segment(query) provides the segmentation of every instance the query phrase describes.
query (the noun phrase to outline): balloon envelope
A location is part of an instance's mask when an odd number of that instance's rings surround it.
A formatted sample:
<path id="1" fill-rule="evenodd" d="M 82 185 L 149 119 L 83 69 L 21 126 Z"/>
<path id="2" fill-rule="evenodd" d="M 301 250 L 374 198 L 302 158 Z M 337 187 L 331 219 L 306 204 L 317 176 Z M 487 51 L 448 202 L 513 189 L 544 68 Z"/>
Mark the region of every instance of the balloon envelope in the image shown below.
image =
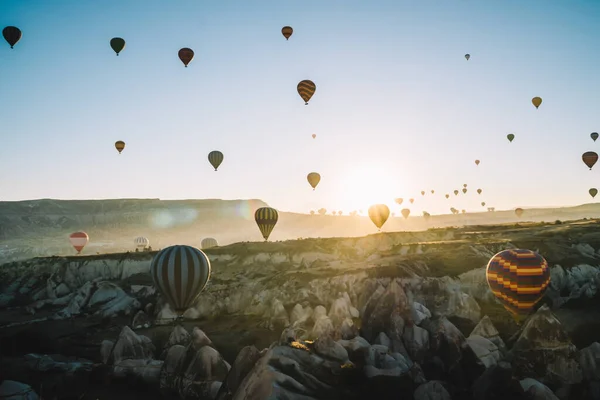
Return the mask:
<path id="1" fill-rule="evenodd" d="M 111 39 L 110 44 L 111 47 L 116 54 L 118 56 L 120 52 L 124 49 L 125 45 L 125 43 L 124 39 L 117 37 Z"/>
<path id="2" fill-rule="evenodd" d="M 599 191 L 595 188 L 590 188 L 589 191 L 589 193 L 593 199 L 597 194 L 598 192 Z"/>
<path id="3" fill-rule="evenodd" d="M 256 210 L 255 215 L 255 220 L 262 234 L 266 242 L 270 235 L 278 220 L 278 212 L 274 208 L 268 207 L 264 207 Z"/>
<path id="4" fill-rule="evenodd" d="M 78 255 L 81 251 L 89 241 L 89 237 L 86 232 L 80 231 L 79 232 L 75 232 L 70 235 L 69 239 L 72 246 L 78 251 Z"/>
<path id="5" fill-rule="evenodd" d="M 177 314 L 181 316 L 197 299 L 209 280 L 211 272 L 211 265 L 209 260 L 205 253 L 195 247 L 184 245 L 175 245 L 166 248 L 157 253 L 152 260 L 150 268 L 150 272 L 155 286 Z"/>
<path id="6" fill-rule="evenodd" d="M 315 83 L 310 80 L 304 80 L 300 82 L 299 82 L 297 86 L 297 90 L 302 99 L 304 100 L 306 105 L 308 105 L 309 100 L 311 99 L 314 94 L 316 90 L 316 86 Z"/>
<path id="7" fill-rule="evenodd" d="M 216 239 L 212 238 L 205 238 L 201 241 L 201 245 L 202 249 L 207 249 L 211 248 L 219 246 L 218 245 L 218 243 Z"/>
<path id="8" fill-rule="evenodd" d="M 368 214 L 371 220 L 379 230 L 384 225 L 390 215 L 390 211 L 386 204 L 376 204 L 371 206 L 370 206 L 368 210 Z"/>
<path id="9" fill-rule="evenodd" d="M 532 100 L 533 105 L 537 108 L 536 109 L 542 104 L 542 99 L 539 97 L 534 97 Z"/>
<path id="10" fill-rule="evenodd" d="M 410 214 L 410 209 L 409 209 L 406 208 L 401 210 L 401 213 L 406 220 Z"/>
<path id="11" fill-rule="evenodd" d="M 312 172 L 307 175 L 307 179 L 309 183 L 313 189 L 314 190 L 319 183 L 321 178 L 319 173 L 313 172 Z"/>
<path id="12" fill-rule="evenodd" d="M 183 48 L 179 50 L 178 55 L 180 59 L 183 63 L 186 68 L 193 59 L 194 57 L 194 52 L 192 49 L 188 48 Z"/>
<path id="13" fill-rule="evenodd" d="M 143 249 L 149 246 L 150 242 L 148 238 L 141 236 L 134 238 L 134 244 L 135 244 L 137 248 Z"/>
<path id="14" fill-rule="evenodd" d="M 8 26 L 3 29 L 3 36 L 10 46 L 11 50 L 17 42 L 21 39 L 22 35 L 22 33 L 20 29 L 16 27 L 12 26 Z"/>
<path id="15" fill-rule="evenodd" d="M 509 141 L 510 142 L 512 142 L 515 137 L 515 135 L 513 134 L 509 134 L 508 133 L 507 138 Z"/>
<path id="16" fill-rule="evenodd" d="M 120 155 L 121 153 L 125 147 L 125 142 L 121 141 L 117 141 L 116 143 L 115 141 L 115 147 L 119 153 Z"/>
<path id="17" fill-rule="evenodd" d="M 487 282 L 492 292 L 509 312 L 517 319 L 521 319 L 527 316 L 541 299 L 550 283 L 550 273 L 548 264 L 544 258 L 536 252 L 524 249 L 511 249 L 499 252 L 490 259 L 486 268 L 486 274 Z"/>
<path id="18" fill-rule="evenodd" d="M 586 166 L 588 166 L 591 171 L 592 168 L 598 160 L 598 154 L 595 152 L 587 151 L 589 152 L 585 152 L 582 156 L 582 159 Z"/>
<path id="19" fill-rule="evenodd" d="M 598 139 L 599 135 L 597 132 L 594 132 L 590 134 L 590 137 L 594 140 L 592 141 L 596 141 Z"/>
<path id="20" fill-rule="evenodd" d="M 291 36 L 293 32 L 293 28 L 289 26 L 284 26 L 281 31 L 284 37 L 285 37 L 287 41 Z"/>
<path id="21" fill-rule="evenodd" d="M 210 164 L 211 164 L 214 168 L 216 172 L 218 168 L 224 160 L 224 156 L 222 152 L 218 151 L 211 151 L 208 155 L 208 159 Z"/>

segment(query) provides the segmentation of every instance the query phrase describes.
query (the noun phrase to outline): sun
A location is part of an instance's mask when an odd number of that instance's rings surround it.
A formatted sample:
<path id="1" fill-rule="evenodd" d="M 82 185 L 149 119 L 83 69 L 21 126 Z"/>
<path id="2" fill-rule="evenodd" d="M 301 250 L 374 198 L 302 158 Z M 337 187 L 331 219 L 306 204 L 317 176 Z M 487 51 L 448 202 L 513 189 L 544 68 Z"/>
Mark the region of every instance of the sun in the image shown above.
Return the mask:
<path id="1" fill-rule="evenodd" d="M 393 171 L 378 164 L 362 164 L 349 168 L 346 173 L 344 181 L 340 193 L 344 203 L 348 209 L 355 210 L 361 209 L 365 211 L 373 204 L 385 204 L 391 208 L 394 203 L 394 198 L 399 196 L 397 194 L 402 192 L 402 183 L 398 175 L 394 176 Z"/>

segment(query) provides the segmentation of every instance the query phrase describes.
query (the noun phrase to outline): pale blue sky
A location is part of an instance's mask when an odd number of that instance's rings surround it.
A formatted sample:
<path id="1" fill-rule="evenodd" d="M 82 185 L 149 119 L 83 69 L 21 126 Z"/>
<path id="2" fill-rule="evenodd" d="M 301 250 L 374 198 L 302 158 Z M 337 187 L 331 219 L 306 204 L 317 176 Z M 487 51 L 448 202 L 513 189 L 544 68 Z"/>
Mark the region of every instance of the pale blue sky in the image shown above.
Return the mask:
<path id="1" fill-rule="evenodd" d="M 480 201 L 499 208 L 578 204 L 592 201 L 588 194 L 589 187 L 600 187 L 600 164 L 591 173 L 580 160 L 583 152 L 600 148 L 588 135 L 600 129 L 600 39 L 597 23 L 600 13 L 600 0 L 476 0 L 302 1 L 113 0 L 93 1 L 0 0 L 0 27 L 16 25 L 24 35 L 13 51 L 4 40 L 0 46 L 0 200 L 43 198 L 80 199 L 143 197 L 170 199 L 193 198 L 261 198 L 279 210 L 304 212 L 321 207 L 351 211 L 379 201 L 392 206 L 394 197 L 416 198 L 412 214 L 446 212 L 451 207 L 481 210 Z M 298 81 L 311 78 L 318 89 L 307 107 L 295 91 Z M 226 159 L 216 173 L 206 159 L 211 150 L 222 150 Z M 191 47 L 197 55 L 186 69 L 176 55 L 181 47 Z M 128 44 L 117 58 L 109 45 L 111 37 L 122 36 Z M 314 193 L 306 180 L 307 173 L 320 172 L 323 179 Z M 467 182 L 470 192 L 447 201 L 443 195 L 461 187 Z M 115 140 L 124 140 L 128 145 L 120 157 L 114 148 Z M 279 31 L 285 24 L 295 28 L 288 42 Z M 537 111 L 530 102 L 533 96 L 541 96 L 544 102 Z M 506 138 L 508 132 L 517 136 L 510 145 Z M 481 196 L 474 194 L 478 186 L 485 190 Z"/>

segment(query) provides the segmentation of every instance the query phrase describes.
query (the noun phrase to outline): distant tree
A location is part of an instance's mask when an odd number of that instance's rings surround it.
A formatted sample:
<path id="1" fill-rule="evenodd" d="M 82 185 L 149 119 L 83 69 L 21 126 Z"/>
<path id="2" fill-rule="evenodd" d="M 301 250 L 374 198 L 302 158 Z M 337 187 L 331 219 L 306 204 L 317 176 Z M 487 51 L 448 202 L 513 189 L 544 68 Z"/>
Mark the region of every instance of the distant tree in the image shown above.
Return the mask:
<path id="1" fill-rule="evenodd" d="M 340 210 L 339 212 L 338 210 L 338 215 L 340 215 L 340 217 L 343 213 L 344 212 Z"/>
<path id="2" fill-rule="evenodd" d="M 136 247 L 135 252 L 138 253 L 139 251 L 138 247 L 137 249 Z"/>
<path id="3" fill-rule="evenodd" d="M 337 211 L 331 211 L 332 215 L 336 215 Z"/>
<path id="4" fill-rule="evenodd" d="M 315 213 L 314 209 L 313 211 L 312 209 L 310 212 L 310 215 L 314 215 Z"/>
<path id="5" fill-rule="evenodd" d="M 151 252 L 152 251 L 152 247 L 150 245 L 148 248 L 148 252 Z"/>
<path id="6" fill-rule="evenodd" d="M 562 224 L 562 221 L 561 220 L 557 220 L 556 219 L 555 224 L 558 225 Z"/>

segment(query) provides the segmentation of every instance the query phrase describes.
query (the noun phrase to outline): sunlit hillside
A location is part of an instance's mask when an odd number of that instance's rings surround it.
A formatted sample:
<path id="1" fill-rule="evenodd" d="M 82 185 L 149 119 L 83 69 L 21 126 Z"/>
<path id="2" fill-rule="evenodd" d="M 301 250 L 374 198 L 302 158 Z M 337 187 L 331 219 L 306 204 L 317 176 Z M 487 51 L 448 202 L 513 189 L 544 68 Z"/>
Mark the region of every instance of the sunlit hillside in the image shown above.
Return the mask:
<path id="1" fill-rule="evenodd" d="M 192 200 L 166 201 L 155 199 L 87 200 L 71 201 L 45 199 L 19 202 L 0 202 L 0 263 L 34 256 L 74 254 L 74 250 L 69 243 L 68 234 L 81 229 L 89 234 L 90 241 L 82 253 L 91 254 L 135 250 L 133 238 L 142 235 L 148 238 L 152 247 L 156 249 L 173 244 L 188 244 L 200 247 L 203 238 L 212 237 L 221 245 L 245 241 L 263 241 L 254 219 L 254 210 L 267 204 L 260 200 Z M 536 222 L 600 217 L 600 205 L 588 204 L 575 207 L 527 209 L 521 218 L 517 217 L 513 210 L 460 214 L 432 215 L 428 221 L 421 215 L 411 215 L 406 219 L 397 215 L 391 216 L 382 229 L 383 232 L 423 230 L 453 226 Z M 279 215 L 279 220 L 269 240 L 274 241 L 315 237 L 353 237 L 376 233 L 377 229 L 367 216 L 333 215 L 328 212 L 324 215 L 299 214 L 282 211 Z"/>

